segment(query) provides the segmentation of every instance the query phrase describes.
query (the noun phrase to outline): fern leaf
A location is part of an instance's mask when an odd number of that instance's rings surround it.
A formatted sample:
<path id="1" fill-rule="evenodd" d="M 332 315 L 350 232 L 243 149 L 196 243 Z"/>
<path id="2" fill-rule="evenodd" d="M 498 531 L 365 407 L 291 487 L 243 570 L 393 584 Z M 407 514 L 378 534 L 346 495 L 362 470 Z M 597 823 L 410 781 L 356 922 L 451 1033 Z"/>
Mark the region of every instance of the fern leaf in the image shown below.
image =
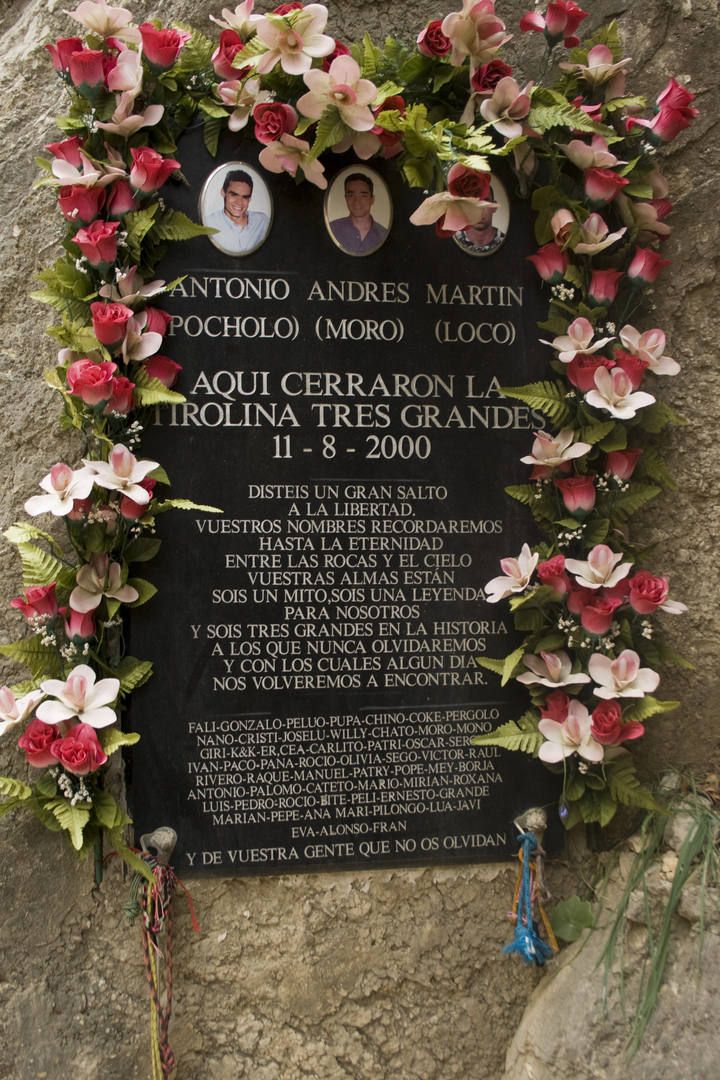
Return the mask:
<path id="1" fill-rule="evenodd" d="M 26 544 L 35 540 L 42 540 L 48 543 L 54 552 L 59 555 L 61 554 L 61 548 L 50 534 L 28 523 L 20 522 L 16 522 L 5 530 L 3 535 L 11 544 L 18 545 Z"/>
<path id="2" fill-rule="evenodd" d="M 482 667 L 495 673 L 495 674 L 502 675 L 504 667 L 504 662 L 502 659 L 498 659 L 486 657 L 477 657 L 475 662 Z"/>
<path id="3" fill-rule="evenodd" d="M 527 730 L 526 725 L 521 726 L 521 722 L 515 721 L 509 721 L 488 734 L 474 737 L 470 741 L 473 746 L 498 746 L 507 750 L 523 752 L 535 756 L 544 740 L 542 735 L 536 730 Z"/>
<path id="4" fill-rule="evenodd" d="M 656 486 L 640 484 L 633 482 L 630 491 L 615 498 L 613 502 L 613 515 L 621 520 L 625 520 L 659 495 L 662 489 Z"/>
<path id="5" fill-rule="evenodd" d="M 549 417 L 553 423 L 562 426 L 568 421 L 570 414 L 566 399 L 567 389 L 566 385 L 559 381 L 541 381 L 524 386 L 516 387 L 501 387 L 501 393 L 506 396 L 518 399 L 525 402 L 533 409 L 537 409 Z"/>
<path id="6" fill-rule="evenodd" d="M 646 695 L 641 700 L 627 708 L 624 712 L 623 717 L 623 722 L 642 722 L 655 715 L 673 711 L 680 706 L 680 702 L 675 700 L 669 700 L 663 701 L 657 699 L 651 695 Z"/>
<path id="7" fill-rule="evenodd" d="M 63 564 L 53 555 L 30 543 L 21 543 L 17 545 L 23 569 L 23 587 L 26 588 L 38 585 L 46 585 L 56 581 L 64 569 Z"/>
<path id="8" fill-rule="evenodd" d="M 90 819 L 90 813 L 89 804 L 77 804 L 73 806 L 64 798 L 49 799 L 45 804 L 45 808 L 51 812 L 58 822 L 61 828 L 68 831 L 73 847 L 79 852 L 83 846 L 83 831 Z"/>
<path id="9" fill-rule="evenodd" d="M 28 785 L 15 779 L 7 777 L 0 777 L 0 796 L 8 797 L 16 801 L 23 801 L 29 798 L 32 794 L 32 788 Z"/>
<path id="10" fill-rule="evenodd" d="M 190 239 L 198 236 L 211 234 L 213 230 L 195 222 L 185 214 L 179 211 L 170 210 L 165 213 L 155 226 L 154 234 L 159 240 L 180 241 Z"/>

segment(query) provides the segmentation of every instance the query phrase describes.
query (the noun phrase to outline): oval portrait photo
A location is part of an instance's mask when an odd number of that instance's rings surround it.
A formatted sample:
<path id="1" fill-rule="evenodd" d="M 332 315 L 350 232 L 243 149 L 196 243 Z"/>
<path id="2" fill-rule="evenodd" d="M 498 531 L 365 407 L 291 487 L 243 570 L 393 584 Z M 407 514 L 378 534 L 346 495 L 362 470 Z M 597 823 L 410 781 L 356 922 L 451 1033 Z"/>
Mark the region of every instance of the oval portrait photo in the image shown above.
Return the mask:
<path id="1" fill-rule="evenodd" d="M 383 245 L 389 233 L 392 221 L 392 206 L 389 192 L 384 180 L 375 171 L 364 166 L 351 166 L 344 169 L 334 178 L 327 191 L 324 210 L 326 227 L 335 245 L 348 255 L 361 256 L 372 254 Z"/>
<path id="2" fill-rule="evenodd" d="M 487 257 L 495 253 L 504 243 L 508 231 L 510 216 L 510 203 L 506 189 L 497 176 L 492 175 L 487 201 L 497 203 L 497 208 L 486 207 L 481 218 L 475 225 L 469 226 L 454 235 L 453 240 L 458 247 L 467 254 L 477 257 Z"/>
<path id="3" fill-rule="evenodd" d="M 199 213 L 203 224 L 218 231 L 207 238 L 220 251 L 233 256 L 245 256 L 257 250 L 264 242 L 269 232 L 272 221 L 272 202 L 269 190 L 262 176 L 252 167 L 241 161 L 227 163 L 215 169 L 207 178 L 202 189 L 199 202 Z"/>

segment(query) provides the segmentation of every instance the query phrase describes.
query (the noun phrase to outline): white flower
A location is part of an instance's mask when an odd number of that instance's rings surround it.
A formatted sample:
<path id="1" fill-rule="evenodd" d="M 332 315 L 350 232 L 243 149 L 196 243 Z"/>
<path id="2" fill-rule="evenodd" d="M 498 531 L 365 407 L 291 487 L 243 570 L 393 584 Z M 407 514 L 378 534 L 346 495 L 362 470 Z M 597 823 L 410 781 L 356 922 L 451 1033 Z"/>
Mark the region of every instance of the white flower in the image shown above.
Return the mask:
<path id="1" fill-rule="evenodd" d="M 576 319 L 568 326 L 566 335 L 556 336 L 551 343 L 541 339 L 541 343 L 547 344 L 558 351 L 560 360 L 564 363 L 570 363 L 578 353 L 587 354 L 593 354 L 610 342 L 612 338 L 602 338 L 593 343 L 594 330 L 592 325 L 584 316 Z"/>
<path id="2" fill-rule="evenodd" d="M 123 137 L 129 137 L 143 127 L 157 125 L 164 114 L 164 107 L 160 105 L 150 105 L 142 113 L 136 114 L 131 113 L 135 99 L 133 92 L 129 91 L 121 94 L 117 100 L 117 105 L 110 122 L 97 122 L 98 128 Z"/>
<path id="3" fill-rule="evenodd" d="M 516 558 L 508 557 L 501 559 L 500 565 L 505 575 L 494 578 L 485 585 L 486 600 L 491 603 L 497 602 L 514 593 L 523 592 L 528 585 L 539 559 L 539 553 L 533 554 L 526 542 L 522 548 L 520 555 Z"/>
<path id="4" fill-rule="evenodd" d="M 157 353 L 162 344 L 163 335 L 155 331 L 144 332 L 147 321 L 147 315 L 145 311 L 136 314 L 128 320 L 125 337 L 122 344 L 122 355 L 125 363 L 142 361 Z"/>
<path id="5" fill-rule="evenodd" d="M 611 246 L 627 232 L 626 226 L 615 232 L 610 233 L 607 225 L 599 213 L 592 213 L 581 226 L 581 240 L 571 245 L 574 252 L 580 254 L 595 254 Z"/>
<path id="6" fill-rule="evenodd" d="M 614 553 L 607 545 L 599 544 L 591 549 L 586 562 L 573 559 L 566 559 L 565 566 L 570 573 L 574 574 L 579 585 L 587 589 L 612 588 L 627 576 L 633 564 L 629 562 L 618 564 L 623 557 L 621 553 Z"/>
<path id="7" fill-rule="evenodd" d="M 150 501 L 150 493 L 139 484 L 160 464 L 150 460 L 138 460 L 123 444 L 116 444 L 110 452 L 108 462 L 84 460 L 84 464 L 92 471 L 94 483 L 98 486 L 110 490 L 117 490 L 137 503 L 144 505 Z"/>
<path id="8" fill-rule="evenodd" d="M 594 374 L 595 390 L 588 391 L 585 395 L 585 401 L 591 406 L 608 411 L 611 415 L 623 420 L 631 419 L 635 416 L 638 409 L 649 406 L 655 402 L 655 397 L 643 391 L 633 391 L 632 382 L 623 369 L 617 367 L 609 371 L 604 367 L 599 367 Z"/>
<path id="9" fill-rule="evenodd" d="M 109 165 L 105 167 L 90 160 L 87 155 L 80 151 L 81 169 L 79 169 L 63 159 L 55 158 L 52 163 L 52 172 L 59 185 L 64 186 L 104 187 L 127 175 L 125 168 Z"/>
<path id="10" fill-rule="evenodd" d="M 646 360 L 651 371 L 657 375 L 676 375 L 680 370 L 680 366 L 677 361 L 667 356 L 662 355 L 666 345 L 666 336 L 663 331 L 657 328 L 641 333 L 629 324 L 621 328 L 619 337 L 624 347 L 642 360 Z"/>
<path id="11" fill-rule="evenodd" d="M 531 670 L 517 677 L 517 681 L 525 685 L 539 684 L 555 689 L 567 685 L 585 684 L 591 681 L 588 675 L 580 672 L 573 674 L 571 670 L 573 664 L 568 654 L 562 651 L 556 653 L 541 651 L 539 656 L 532 654 L 526 654 L 523 658 L 523 663 Z"/>
<path id="12" fill-rule="evenodd" d="M 259 160 L 262 166 L 270 172 L 277 173 L 287 172 L 294 177 L 297 173 L 298 167 L 304 173 L 305 179 L 322 189 L 327 188 L 327 180 L 324 175 L 324 167 L 320 161 L 310 155 L 310 144 L 305 140 L 300 139 L 288 133 L 283 133 L 280 138 L 265 146 L 259 155 Z"/>
<path id="13" fill-rule="evenodd" d="M 556 763 L 575 753 L 589 762 L 600 762 L 604 755 L 603 746 L 592 737 L 591 730 L 592 719 L 587 709 L 581 702 L 574 699 L 569 702 L 566 720 L 561 723 L 548 718 L 540 720 L 538 729 L 547 741 L 540 747 L 538 755 L 540 759 L 548 763 Z"/>
<path id="14" fill-rule="evenodd" d="M 230 131 L 238 131 L 246 126 L 252 110 L 255 105 L 272 99 L 272 93 L 260 89 L 260 79 L 251 78 L 243 81 L 237 79 L 222 82 L 217 87 L 218 95 L 225 105 L 234 109 L 229 118 L 228 125 Z"/>
<path id="15" fill-rule="evenodd" d="M 125 8 L 108 6 L 105 0 L 83 0 L 74 11 L 64 13 L 83 25 L 87 30 L 103 38 L 117 36 L 129 41 L 141 41 L 141 36 L 138 30 L 129 26 L 132 20 L 132 13 Z"/>
<path id="16" fill-rule="evenodd" d="M 244 40 L 253 32 L 256 24 L 263 19 L 263 15 L 253 15 L 254 0 L 246 0 L 235 7 L 234 11 L 228 8 L 223 8 L 221 14 L 223 18 L 219 19 L 210 14 L 209 18 L 223 29 L 232 29 Z"/>
<path id="17" fill-rule="evenodd" d="M 100 288 L 99 293 L 103 297 L 112 301 L 119 301 L 129 306 L 163 292 L 165 287 L 165 281 L 159 279 L 143 284 L 143 278 L 137 271 L 137 266 L 132 266 L 125 271 L 118 273 L 115 284 L 106 284 Z"/>
<path id="18" fill-rule="evenodd" d="M 88 665 L 78 665 L 70 674 L 65 682 L 53 679 L 41 682 L 41 692 L 57 700 L 45 701 L 37 708 L 37 717 L 44 723 L 55 725 L 74 718 L 94 728 L 102 728 L 115 723 L 117 718 L 114 710 L 107 706 L 117 698 L 121 682 L 116 678 L 103 679 L 96 683 L 96 673 Z"/>
<path id="19" fill-rule="evenodd" d="M 620 697 L 641 698 L 647 693 L 653 692 L 659 684 L 660 676 L 650 668 L 639 668 L 640 658 L 635 651 L 626 649 L 614 660 L 597 652 L 590 658 L 588 669 L 594 682 L 598 684 L 593 690 L 595 696 L 608 700 Z"/>
<path id="20" fill-rule="evenodd" d="M 310 70 L 313 59 L 329 55 L 336 48 L 334 39 L 322 33 L 327 22 L 328 12 L 325 5 L 310 3 L 301 10 L 292 11 L 286 17 L 272 14 L 261 17 L 255 27 L 258 40 L 267 47 L 267 51 L 255 57 L 248 58 L 260 74 L 268 74 L 279 61 L 283 70 L 289 75 L 303 75 Z"/>
<path id="21" fill-rule="evenodd" d="M 96 610 L 104 596 L 126 603 L 131 603 L 138 599 L 139 594 L 133 586 L 122 584 L 122 569 L 119 563 L 110 561 L 107 554 L 96 554 L 91 557 L 90 563 L 84 565 L 77 571 L 76 578 L 77 585 L 73 590 L 69 599 L 71 609 L 84 614 Z"/>
<path id="22" fill-rule="evenodd" d="M 567 427 L 554 436 L 544 431 L 536 432 L 531 454 L 520 459 L 523 463 L 550 468 L 554 468 L 566 462 L 583 456 L 591 449 L 591 445 L 583 442 L 572 443 L 576 432 Z"/>
<path id="23" fill-rule="evenodd" d="M 86 499 L 90 494 L 95 478 L 92 470 L 86 467 L 78 470 L 73 470 L 65 463 L 56 463 L 39 484 L 49 494 L 30 497 L 25 504 L 25 510 L 31 517 L 44 513 L 50 513 L 56 516 L 64 516 L 72 511 L 74 499 Z"/>
<path id="24" fill-rule="evenodd" d="M 614 154 L 609 150 L 606 140 L 600 135 L 593 135 L 590 145 L 579 139 L 574 139 L 568 144 L 559 146 L 573 164 L 584 171 L 591 168 L 597 168 L 606 169 L 618 165 L 627 163 L 616 158 Z"/>
<path id="25" fill-rule="evenodd" d="M 318 68 L 307 71 L 303 77 L 309 91 L 298 100 L 297 107 L 302 114 L 318 121 L 328 107 L 336 107 L 342 121 L 354 131 L 370 131 L 376 122 L 369 106 L 377 94 L 377 88 L 371 81 L 361 78 L 361 68 L 351 56 L 343 55 L 334 59 L 327 73 Z"/>
<path id="26" fill-rule="evenodd" d="M 35 690 L 17 699 L 9 687 L 3 685 L 0 689 L 0 737 L 28 719 L 34 711 L 37 704 L 43 697 L 42 691 Z"/>

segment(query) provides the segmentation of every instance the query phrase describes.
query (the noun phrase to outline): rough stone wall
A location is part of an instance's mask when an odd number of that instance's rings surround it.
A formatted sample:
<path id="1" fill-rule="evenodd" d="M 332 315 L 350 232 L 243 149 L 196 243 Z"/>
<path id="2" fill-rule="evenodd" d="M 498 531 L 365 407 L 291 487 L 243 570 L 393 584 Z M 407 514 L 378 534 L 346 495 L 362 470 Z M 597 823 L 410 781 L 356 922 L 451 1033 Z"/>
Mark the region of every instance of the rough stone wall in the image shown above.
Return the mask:
<path id="1" fill-rule="evenodd" d="M 358 873 L 190 883 L 203 927 L 198 938 L 179 904 L 174 1039 L 180 1061 L 178 1080 L 301 1080 L 489 1080 L 503 1076 L 504 1053 L 539 975 L 500 955 L 513 872 L 508 866 Z M 670 74 L 691 75 L 703 116 L 667 153 L 665 167 L 677 205 L 667 252 L 675 264 L 652 298 L 684 372 L 671 386 L 672 397 L 694 425 L 673 437 L 668 447 L 680 490 L 645 516 L 647 536 L 658 542 L 654 565 L 673 575 L 675 593 L 692 607 L 674 636 L 697 670 L 668 680 L 666 695 L 684 699 L 683 713 L 656 721 L 645 752 L 649 769 L 671 758 L 702 770 L 715 752 L 714 675 L 718 633 L 714 547 L 718 530 L 716 404 L 714 280 L 718 233 L 715 199 L 717 150 L 711 148 L 716 118 L 718 11 L 714 0 L 648 0 L 640 5 L 604 2 L 591 5 L 593 23 L 625 11 L 626 42 L 636 61 L 635 86 L 654 97 Z M 70 1072 L 80 1080 L 129 1080 L 148 1076 L 146 992 L 137 930 L 127 932 L 121 910 L 128 885 L 112 867 L 100 891 L 92 890 L 92 873 L 33 822 L 17 818 L 0 822 L 2 927 L 0 978 L 0 1076 L 13 1080 L 54 1080 Z M 59 0 L 0 0 L 0 266 L 0 378 L 3 424 L 1 523 L 11 523 L 49 465 L 71 450 L 54 429 L 55 404 L 39 377 L 55 353 L 43 330 L 48 312 L 28 299 L 34 273 L 52 259 L 59 226 L 46 191 L 32 191 L 35 153 L 54 135 L 52 116 L 61 109 L 61 94 L 41 43 L 73 32 Z M 341 38 L 396 32 L 409 39 L 423 23 L 453 7 L 419 2 L 393 7 L 378 1 L 330 3 L 332 30 Z M 135 1 L 137 15 L 191 20 L 202 28 L 222 5 L 199 0 L 167 0 L 161 5 Z M 19 569 L 6 546 L 0 550 L 2 595 L 14 595 Z M 516 37 L 516 58 L 528 71 L 541 43 L 535 35 Z M 550 871 L 555 892 L 576 891 L 576 878 L 559 863 Z M 673 1077 L 703 1077 L 689 1052 Z M 515 24 L 524 5 L 497 3 L 509 25 Z M 3 611 L 5 640 L 16 633 L 17 621 Z M 0 746 L 0 773 L 7 771 L 13 750 Z"/>

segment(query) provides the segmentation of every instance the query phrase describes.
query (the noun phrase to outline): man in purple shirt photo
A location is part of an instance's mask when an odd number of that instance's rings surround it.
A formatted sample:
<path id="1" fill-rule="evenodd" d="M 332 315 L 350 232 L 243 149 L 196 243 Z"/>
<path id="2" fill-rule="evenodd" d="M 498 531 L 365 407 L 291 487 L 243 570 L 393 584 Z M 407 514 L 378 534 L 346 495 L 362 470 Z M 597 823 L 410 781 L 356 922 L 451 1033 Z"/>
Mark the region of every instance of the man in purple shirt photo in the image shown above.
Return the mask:
<path id="1" fill-rule="evenodd" d="M 363 173 L 352 173 L 345 178 L 344 185 L 345 198 L 349 214 L 343 218 L 338 218 L 330 222 L 332 233 L 339 246 L 347 253 L 355 255 L 367 255 L 377 250 L 385 240 L 388 230 L 372 218 L 371 210 L 375 199 L 372 179 Z"/>

